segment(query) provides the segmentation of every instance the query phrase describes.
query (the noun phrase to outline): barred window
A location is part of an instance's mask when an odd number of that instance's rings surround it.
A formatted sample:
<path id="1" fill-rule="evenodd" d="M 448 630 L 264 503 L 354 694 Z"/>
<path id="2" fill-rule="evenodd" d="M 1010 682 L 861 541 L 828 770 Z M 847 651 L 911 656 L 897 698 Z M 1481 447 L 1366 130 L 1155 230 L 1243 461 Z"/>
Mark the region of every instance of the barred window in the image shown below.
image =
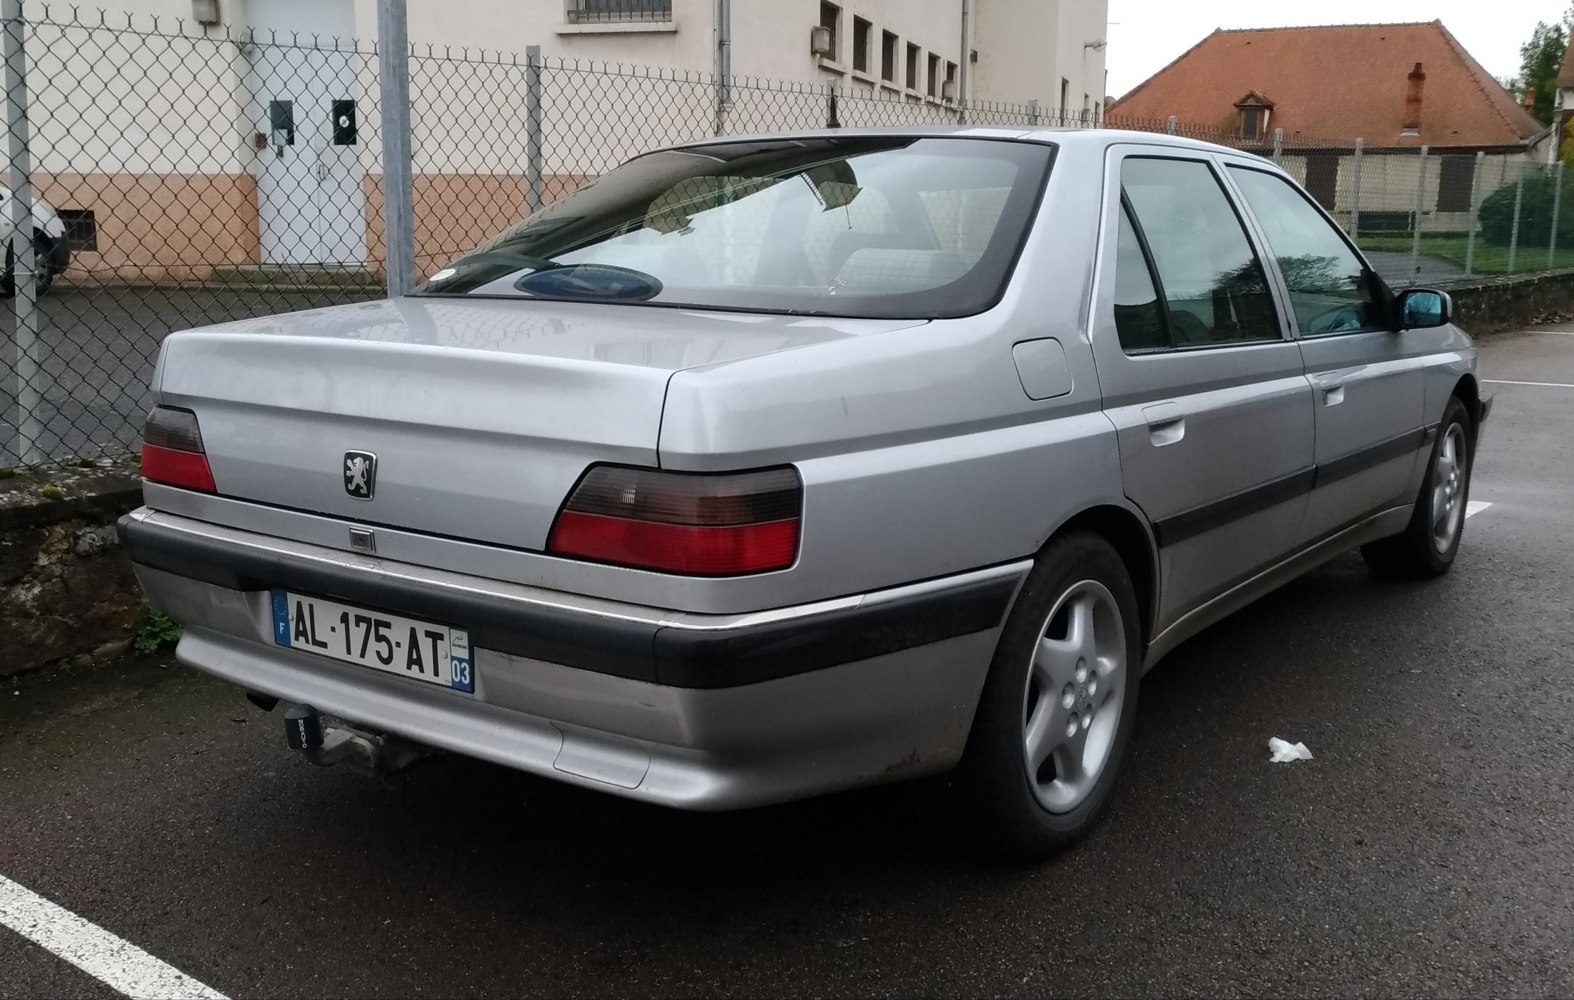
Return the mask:
<path id="1" fill-rule="evenodd" d="M 566 17 L 572 23 L 617 22 L 628 21 L 666 21 L 672 19 L 672 0 L 567 0 Z"/>

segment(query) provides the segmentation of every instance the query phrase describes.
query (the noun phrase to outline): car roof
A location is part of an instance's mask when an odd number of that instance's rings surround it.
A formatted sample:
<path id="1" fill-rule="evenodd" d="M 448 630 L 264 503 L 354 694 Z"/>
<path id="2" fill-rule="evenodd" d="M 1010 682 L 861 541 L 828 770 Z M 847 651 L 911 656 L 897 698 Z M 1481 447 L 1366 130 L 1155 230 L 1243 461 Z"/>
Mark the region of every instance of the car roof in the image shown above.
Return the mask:
<path id="1" fill-rule="evenodd" d="M 1239 150 L 1186 137 L 1152 132 L 1097 128 L 1053 127 L 1012 128 L 985 126 L 956 126 L 919 125 L 910 126 L 868 127 L 771 132 L 721 136 L 665 147 L 673 149 L 691 149 L 714 145 L 776 140 L 877 137 L 897 136 L 996 139 L 1050 143 L 1069 148 L 1091 147 L 1102 148 L 1121 141 L 1217 153 L 1222 152 L 1240 154 Z"/>

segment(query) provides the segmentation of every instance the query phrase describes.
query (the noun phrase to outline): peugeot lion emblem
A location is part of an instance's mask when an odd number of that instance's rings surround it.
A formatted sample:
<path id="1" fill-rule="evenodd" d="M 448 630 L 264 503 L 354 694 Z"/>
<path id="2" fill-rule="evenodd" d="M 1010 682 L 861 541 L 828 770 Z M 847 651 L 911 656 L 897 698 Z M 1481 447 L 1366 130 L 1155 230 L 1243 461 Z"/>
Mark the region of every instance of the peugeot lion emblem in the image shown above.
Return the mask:
<path id="1" fill-rule="evenodd" d="M 349 451 L 345 453 L 343 470 L 345 491 L 350 497 L 362 500 L 371 500 L 374 496 L 377 459 L 373 453 L 361 451 Z"/>

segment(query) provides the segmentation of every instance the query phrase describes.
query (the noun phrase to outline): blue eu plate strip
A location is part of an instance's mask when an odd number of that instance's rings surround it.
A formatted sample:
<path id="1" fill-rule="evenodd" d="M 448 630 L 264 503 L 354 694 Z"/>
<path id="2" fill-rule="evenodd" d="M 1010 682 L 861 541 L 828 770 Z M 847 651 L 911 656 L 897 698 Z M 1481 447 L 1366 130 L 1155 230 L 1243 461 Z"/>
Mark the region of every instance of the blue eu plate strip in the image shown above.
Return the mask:
<path id="1" fill-rule="evenodd" d="M 272 604 L 274 623 L 274 639 L 277 645 L 287 647 L 291 646 L 291 629 L 290 614 L 288 598 L 285 592 L 281 590 L 273 590 L 272 595 Z"/>

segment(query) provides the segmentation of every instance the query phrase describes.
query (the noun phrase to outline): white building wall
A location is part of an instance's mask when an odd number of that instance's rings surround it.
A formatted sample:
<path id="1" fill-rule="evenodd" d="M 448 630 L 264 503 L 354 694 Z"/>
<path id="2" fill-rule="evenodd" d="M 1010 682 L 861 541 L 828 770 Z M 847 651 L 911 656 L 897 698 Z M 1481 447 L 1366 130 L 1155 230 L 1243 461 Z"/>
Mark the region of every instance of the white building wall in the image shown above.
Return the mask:
<path id="1" fill-rule="evenodd" d="M 977 22 L 974 47 L 980 52 L 973 91 L 975 99 L 1019 104 L 1035 99 L 1046 115 L 1061 115 L 1061 80 L 1066 81 L 1065 115 L 1075 118 L 1080 114 L 1086 94 L 1090 108 L 1102 109 L 1105 85 L 1105 46 L 1108 11 L 1108 0 L 1062 0 L 1037 4 L 1020 0 L 975 0 Z"/>
<path id="2" fill-rule="evenodd" d="M 416 48 L 412 94 L 418 237 L 434 259 L 462 250 L 523 212 L 525 202 L 525 49 L 539 45 L 544 58 L 545 169 L 549 201 L 641 150 L 715 134 L 820 127 L 827 123 L 830 84 L 838 91 L 838 118 L 844 125 L 950 123 L 959 117 L 944 82 L 968 77 L 971 101 L 1010 104 L 1017 109 L 973 117 L 978 122 L 1021 120 L 1030 99 L 1051 111 L 1062 75 L 1072 81 L 1073 105 L 1102 98 L 1103 53 L 1084 44 L 1101 38 L 1108 0 L 972 0 L 972 46 L 963 42 L 963 0 L 842 0 L 834 53 L 813 53 L 810 31 L 821 22 L 821 0 L 731 0 L 732 88 L 718 119 L 716 0 L 674 0 L 671 22 L 570 23 L 563 0 L 409 0 L 410 37 Z M 76 24 L 30 34 L 35 166 L 42 195 L 62 207 L 97 212 L 107 247 L 100 261 L 86 254 L 84 268 L 154 268 L 173 254 L 182 262 L 171 274 L 200 276 L 209 263 L 255 263 L 259 186 L 275 154 L 266 144 L 268 98 L 317 101 L 278 83 L 263 85 L 260 69 L 285 58 L 276 44 L 334 47 L 332 39 L 247 37 L 249 0 L 220 0 L 221 26 L 196 25 L 190 0 L 107 0 L 105 10 L 28 2 L 28 17 Z M 376 67 L 377 1 L 351 0 L 355 37 L 338 43 L 351 70 L 340 89 L 356 101 L 360 122 L 358 148 L 333 150 L 334 164 L 363 174 L 367 240 L 374 260 L 380 253 L 381 200 Z M 866 67 L 855 70 L 855 18 L 869 22 Z M 895 64 L 886 80 L 882 58 L 886 31 L 895 35 Z M 916 86 L 908 87 L 909 46 L 917 52 Z M 928 85 L 931 57 L 939 61 L 934 94 Z M 970 46 L 980 53 L 969 74 L 964 67 Z"/>

